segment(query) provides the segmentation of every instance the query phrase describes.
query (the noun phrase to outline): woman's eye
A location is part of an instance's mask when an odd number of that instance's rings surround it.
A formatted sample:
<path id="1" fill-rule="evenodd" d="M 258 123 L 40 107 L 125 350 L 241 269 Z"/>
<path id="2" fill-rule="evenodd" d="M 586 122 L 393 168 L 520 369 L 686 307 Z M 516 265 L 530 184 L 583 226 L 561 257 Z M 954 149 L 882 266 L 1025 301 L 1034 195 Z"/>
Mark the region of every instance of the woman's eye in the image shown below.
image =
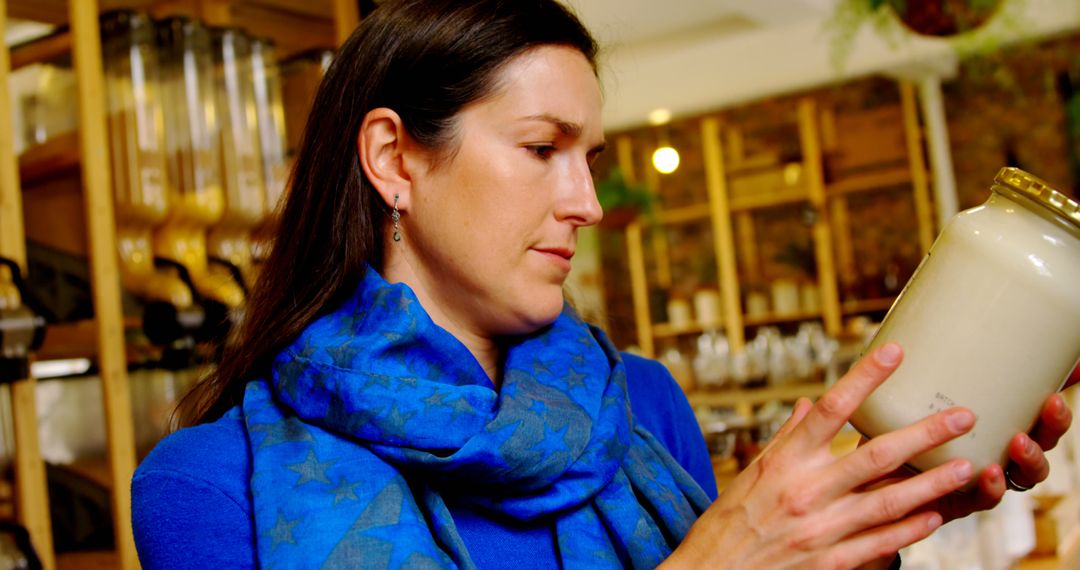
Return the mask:
<path id="1" fill-rule="evenodd" d="M 539 145 L 531 145 L 527 147 L 531 152 L 541 159 L 545 160 L 549 159 L 556 149 L 555 145 L 541 144 Z"/>

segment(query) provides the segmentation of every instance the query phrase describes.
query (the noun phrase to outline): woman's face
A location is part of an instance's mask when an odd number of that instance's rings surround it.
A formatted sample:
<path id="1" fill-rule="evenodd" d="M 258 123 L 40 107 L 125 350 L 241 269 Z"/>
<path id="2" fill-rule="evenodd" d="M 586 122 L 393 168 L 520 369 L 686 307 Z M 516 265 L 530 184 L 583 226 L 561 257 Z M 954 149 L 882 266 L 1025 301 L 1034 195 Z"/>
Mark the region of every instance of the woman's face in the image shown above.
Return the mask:
<path id="1" fill-rule="evenodd" d="M 557 318 L 562 306 L 562 286 L 569 272 L 578 228 L 598 223 L 602 216 L 589 166 L 604 144 L 601 122 L 601 93 L 591 65 L 581 53 L 572 48 L 547 46 L 531 50 L 513 59 L 500 71 L 494 94 L 461 110 L 454 128 L 456 150 L 438 165 L 413 176 L 410 208 L 402 222 L 403 240 L 388 245 L 409 248 L 405 257 L 414 276 L 410 285 L 456 327 L 487 336 L 532 332 Z"/>

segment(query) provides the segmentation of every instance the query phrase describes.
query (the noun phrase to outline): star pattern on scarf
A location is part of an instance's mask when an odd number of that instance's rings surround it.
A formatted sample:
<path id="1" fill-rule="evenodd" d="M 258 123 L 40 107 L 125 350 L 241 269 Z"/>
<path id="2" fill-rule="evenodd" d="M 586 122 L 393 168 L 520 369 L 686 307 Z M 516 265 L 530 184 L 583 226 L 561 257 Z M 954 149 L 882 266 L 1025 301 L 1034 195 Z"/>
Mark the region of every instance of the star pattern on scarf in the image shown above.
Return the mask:
<path id="1" fill-rule="evenodd" d="M 468 553 L 441 498 L 444 492 L 460 492 L 469 503 L 523 521 L 550 516 L 555 523 L 564 567 L 632 565 L 653 568 L 677 542 L 705 501 L 699 499 L 688 516 L 684 493 L 689 475 L 674 471 L 633 428 L 620 356 L 601 333 L 593 333 L 570 308 L 552 324 L 510 345 L 501 393 L 492 394 L 485 374 L 447 332 L 433 325 L 406 286 L 387 283 L 369 269 L 355 297 L 307 329 L 275 366 L 276 376 L 245 395 L 244 405 L 254 459 L 269 475 L 252 479 L 260 563 L 286 567 L 300 560 L 324 567 L 470 567 Z M 285 418 L 306 418 L 311 432 L 291 426 Z M 418 490 L 437 484 L 433 499 Z M 305 445 L 275 447 L 292 440 Z M 331 508 L 338 518 L 320 516 Z"/>
<path id="2" fill-rule="evenodd" d="M 327 490 L 327 493 L 334 495 L 333 503 L 335 506 L 344 501 L 355 501 L 359 499 L 356 493 L 356 489 L 361 486 L 361 482 L 350 482 L 346 477 L 341 476 L 337 485 Z"/>
<path id="3" fill-rule="evenodd" d="M 540 415 L 544 414 L 544 413 L 547 408 L 547 406 L 543 400 L 539 399 L 533 399 L 529 407 L 529 411 Z"/>
<path id="4" fill-rule="evenodd" d="M 554 455 L 560 453 L 567 453 L 568 446 L 565 440 L 570 426 L 565 426 L 560 430 L 554 430 L 545 424 L 543 438 L 529 450 L 539 452 L 540 456 L 537 462 L 540 463 L 545 461 Z"/>
<path id="5" fill-rule="evenodd" d="M 357 310 L 355 311 L 346 313 L 344 312 L 338 315 L 337 318 L 335 335 L 339 337 L 351 338 L 359 328 L 365 316 L 363 312 Z"/>
<path id="6" fill-rule="evenodd" d="M 278 375 L 278 381 L 283 391 L 295 400 L 298 396 L 297 390 L 302 376 L 308 372 L 310 365 L 310 359 L 315 355 L 316 349 L 306 342 L 299 350 L 290 351 L 289 357 L 285 362 L 277 363 L 276 368 Z"/>
<path id="7" fill-rule="evenodd" d="M 352 432 L 356 432 L 362 429 L 373 431 L 375 435 L 382 434 L 377 422 L 373 420 L 387 408 L 383 407 L 368 407 L 360 408 L 354 411 L 346 408 L 343 402 L 335 399 L 331 401 L 326 414 L 326 421 L 331 425 L 338 425 Z"/>
<path id="8" fill-rule="evenodd" d="M 432 408 L 437 407 L 450 407 L 445 403 L 448 397 L 444 392 L 435 389 L 432 394 L 423 399 L 425 405 Z"/>
<path id="9" fill-rule="evenodd" d="M 588 378 L 586 374 L 581 373 L 571 367 L 569 368 L 565 378 L 567 383 L 568 387 L 572 388 L 580 386 L 584 384 L 586 379 Z"/>
<path id="10" fill-rule="evenodd" d="M 319 462 L 315 454 L 314 450 L 309 450 L 305 461 L 299 463 L 287 464 L 288 469 L 299 474 L 298 480 L 294 485 L 295 488 L 310 482 L 316 482 L 330 484 L 330 480 L 326 477 L 326 470 L 333 465 L 336 461 Z"/>
<path id="11" fill-rule="evenodd" d="M 264 438 L 260 441 L 256 449 L 260 450 L 268 447 L 285 443 L 310 443 L 315 442 L 307 427 L 301 422 L 293 418 L 283 418 L 278 421 L 252 425 L 249 430 L 258 434 L 265 434 Z"/>
<path id="12" fill-rule="evenodd" d="M 461 417 L 470 415 L 476 411 L 475 406 L 465 397 L 463 396 L 447 404 L 453 411 L 451 421 L 457 420 Z"/>
<path id="13" fill-rule="evenodd" d="M 287 519 L 283 513 L 279 512 L 277 518 L 276 524 L 269 531 L 269 537 L 271 541 L 271 550 L 273 551 L 283 544 L 297 544 L 293 534 L 293 529 L 301 521 L 303 517 L 299 517 L 292 520 Z"/>
<path id="14" fill-rule="evenodd" d="M 354 361 L 359 352 L 359 348 L 353 342 L 348 342 L 325 350 L 330 356 L 334 366 L 344 369 L 352 369 Z"/>

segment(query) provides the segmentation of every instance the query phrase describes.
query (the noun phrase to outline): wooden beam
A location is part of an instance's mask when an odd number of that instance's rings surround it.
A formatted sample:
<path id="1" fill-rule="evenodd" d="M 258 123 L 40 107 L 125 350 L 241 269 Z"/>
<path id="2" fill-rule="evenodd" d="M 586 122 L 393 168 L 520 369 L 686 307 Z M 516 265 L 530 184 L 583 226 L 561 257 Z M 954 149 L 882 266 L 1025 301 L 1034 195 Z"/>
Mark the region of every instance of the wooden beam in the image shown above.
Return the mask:
<path id="1" fill-rule="evenodd" d="M 738 252 L 737 258 L 743 269 L 743 275 L 747 282 L 763 284 L 763 279 L 760 260 L 760 254 L 758 248 L 755 225 L 752 213 L 748 211 L 742 211 L 735 214 L 735 232 L 738 237 L 736 241 Z"/>
<path id="2" fill-rule="evenodd" d="M 671 262 L 665 228 L 650 232 L 651 244 L 653 249 L 656 274 L 656 282 L 659 287 L 668 290 L 672 287 L 672 279 Z M 659 172 L 652 166 L 651 157 L 652 148 L 640 148 L 640 157 L 643 168 L 641 174 L 648 189 L 655 196 L 659 196 L 662 180 Z"/>
<path id="3" fill-rule="evenodd" d="M 357 0 L 332 0 L 333 15 L 336 45 L 341 46 L 349 37 L 358 25 L 360 21 L 359 8 Z"/>
<path id="4" fill-rule="evenodd" d="M 636 184 L 638 180 L 635 172 L 633 156 L 633 146 L 631 138 L 626 135 L 621 135 L 616 138 L 615 144 L 618 164 L 622 172 L 623 177 L 626 183 L 630 185 Z"/>
<path id="5" fill-rule="evenodd" d="M 720 122 L 717 117 L 706 117 L 701 122 L 702 145 L 706 176 L 706 185 L 710 204 L 713 229 L 714 249 L 718 258 L 718 281 L 720 288 L 725 329 L 732 351 L 741 351 L 745 345 L 745 334 L 742 316 L 741 293 L 737 273 L 731 211 L 727 191 Z"/>
<path id="6" fill-rule="evenodd" d="M 858 269 L 855 257 L 851 226 L 848 207 L 847 198 L 843 196 L 830 197 L 830 222 L 833 228 L 833 234 L 837 259 L 836 263 L 842 281 L 855 282 L 858 278 Z"/>
<path id="7" fill-rule="evenodd" d="M 40 453 L 36 408 L 36 382 L 32 377 L 11 383 L 12 427 L 14 434 L 14 452 L 13 463 L 18 520 L 28 530 L 31 541 L 45 569 L 50 570 L 56 567 L 49 511 L 45 466 Z M 14 148 L 14 134 L 10 128 L 2 128 L 0 132 L 0 255 L 14 261 L 24 272 L 26 268 L 25 238 L 23 225 L 21 194 Z M 0 50 L 0 94 L 0 117 L 11 118 L 11 101 L 8 86 L 10 67 L 10 53 L 5 44 Z M 7 2 L 0 2 L 0 29 L 7 28 Z"/>
<path id="8" fill-rule="evenodd" d="M 640 221 L 634 221 L 627 225 L 625 233 L 630 272 L 632 295 L 639 347 L 645 356 L 651 358 L 656 356 L 651 322 L 643 248 L 642 229 Z"/>
<path id="9" fill-rule="evenodd" d="M 826 198 L 816 100 L 810 97 L 804 97 L 798 101 L 798 115 L 800 143 L 802 149 L 804 171 L 810 202 L 817 214 L 812 230 L 822 314 L 826 333 L 834 337 L 838 337 L 842 330 L 842 315 L 839 300 L 836 268 Z"/>
<path id="10" fill-rule="evenodd" d="M 907 142 L 908 154 L 918 227 L 918 237 L 922 253 L 925 255 L 929 250 L 935 238 L 933 208 L 931 204 L 926 164 L 923 152 L 922 136 L 918 116 L 917 102 L 914 87 L 909 81 L 901 81 L 900 86 L 905 132 Z"/>
<path id="11" fill-rule="evenodd" d="M 112 507 L 118 566 L 125 570 L 139 568 L 131 527 L 130 482 L 135 466 L 135 448 L 124 345 L 119 271 L 116 244 L 113 197 L 110 177 L 103 67 L 98 18 L 98 2 L 91 0 L 69 2 L 74 47 L 73 51 L 78 93 L 77 101 L 80 121 L 79 140 L 87 220 L 93 300 L 98 331 L 98 362 L 102 387 L 111 478 L 113 482 Z"/>

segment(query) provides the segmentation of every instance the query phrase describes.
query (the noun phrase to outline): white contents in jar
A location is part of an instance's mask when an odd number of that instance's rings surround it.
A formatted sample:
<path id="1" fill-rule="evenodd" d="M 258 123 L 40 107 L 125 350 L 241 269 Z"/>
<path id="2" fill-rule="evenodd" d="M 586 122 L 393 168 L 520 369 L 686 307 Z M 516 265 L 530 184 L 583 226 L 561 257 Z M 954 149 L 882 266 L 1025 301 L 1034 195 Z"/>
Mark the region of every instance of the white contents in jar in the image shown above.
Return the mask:
<path id="1" fill-rule="evenodd" d="M 872 349 L 892 340 L 899 343 L 906 353 L 900 367 L 864 403 L 850 421 L 860 432 L 872 437 L 901 428 L 948 407 L 963 406 L 973 411 L 978 421 L 971 432 L 909 461 L 911 466 L 924 471 L 954 458 L 970 459 L 977 473 L 991 464 L 1007 465 L 1007 448 L 1011 438 L 1032 428 L 1046 399 L 1059 388 L 1080 357 L 1080 227 L 1070 217 L 1055 215 L 1031 198 L 997 186 L 986 204 L 961 213 L 951 220 L 888 315 L 871 345 Z"/>

